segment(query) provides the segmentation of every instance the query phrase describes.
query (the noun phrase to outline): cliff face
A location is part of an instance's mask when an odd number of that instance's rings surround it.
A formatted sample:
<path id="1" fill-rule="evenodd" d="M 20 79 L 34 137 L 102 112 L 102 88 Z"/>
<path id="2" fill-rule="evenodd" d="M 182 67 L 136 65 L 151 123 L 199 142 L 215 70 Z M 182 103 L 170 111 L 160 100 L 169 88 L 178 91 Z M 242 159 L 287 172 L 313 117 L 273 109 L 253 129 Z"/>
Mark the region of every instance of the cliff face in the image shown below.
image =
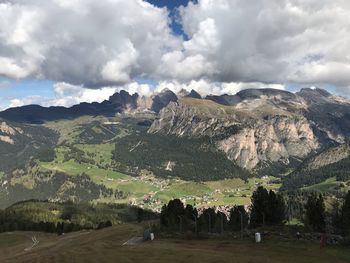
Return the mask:
<path id="1" fill-rule="evenodd" d="M 160 111 L 159 116 L 149 129 L 149 133 L 156 133 L 169 134 L 182 137 L 197 137 L 208 136 L 216 147 L 226 153 L 227 157 L 241 167 L 251 170 L 277 163 L 289 164 L 292 159 L 302 161 L 311 154 L 315 153 L 326 147 L 331 143 L 342 143 L 350 132 L 350 123 L 347 119 L 350 115 L 350 105 L 348 100 L 334 96 L 322 90 L 314 90 L 309 89 L 301 91 L 298 95 L 283 91 L 260 90 L 245 91 L 233 96 L 225 95 L 221 97 L 217 96 L 210 96 L 205 99 L 184 98 L 177 102 L 172 102 Z"/>
<path id="2" fill-rule="evenodd" d="M 5 121 L 1 122 L 0 123 L 0 141 L 10 144 L 15 144 L 15 141 L 13 137 L 18 134 L 23 134 L 23 130 L 20 128 L 8 125 Z"/>
<path id="3" fill-rule="evenodd" d="M 252 169 L 263 163 L 270 162 L 284 162 L 288 163 L 290 157 L 303 158 L 320 147 L 318 140 L 313 132 L 310 124 L 304 117 L 286 116 L 276 116 L 269 118 L 255 118 L 239 111 L 235 112 L 232 108 L 211 108 L 203 109 L 203 107 L 193 106 L 181 102 L 179 103 L 172 103 L 162 110 L 159 117 L 149 129 L 149 133 L 159 133 L 190 137 L 192 136 L 196 137 L 207 136 L 211 137 L 217 148 L 225 152 L 228 158 L 234 161 L 240 166 L 248 169 Z"/>
<path id="4" fill-rule="evenodd" d="M 227 154 L 228 158 L 235 161 L 240 166 L 249 169 L 254 169 L 257 165 L 265 163 L 282 162 L 288 164 L 290 157 L 303 158 L 319 148 L 319 143 L 312 130 L 309 123 L 305 119 L 297 120 L 284 117 L 277 117 L 264 122 L 260 121 L 250 128 L 245 128 L 237 134 L 234 134 L 228 138 L 218 142 L 218 147 Z"/>
<path id="5" fill-rule="evenodd" d="M 209 112 L 204 111 L 199 107 L 193 107 L 182 102 L 172 102 L 161 111 L 157 120 L 155 120 L 149 130 L 150 133 L 159 133 L 179 136 L 198 137 L 206 135 L 209 136 L 213 136 L 221 133 L 230 126 L 239 124 L 235 120 L 235 116 L 221 115 L 208 111 Z"/>

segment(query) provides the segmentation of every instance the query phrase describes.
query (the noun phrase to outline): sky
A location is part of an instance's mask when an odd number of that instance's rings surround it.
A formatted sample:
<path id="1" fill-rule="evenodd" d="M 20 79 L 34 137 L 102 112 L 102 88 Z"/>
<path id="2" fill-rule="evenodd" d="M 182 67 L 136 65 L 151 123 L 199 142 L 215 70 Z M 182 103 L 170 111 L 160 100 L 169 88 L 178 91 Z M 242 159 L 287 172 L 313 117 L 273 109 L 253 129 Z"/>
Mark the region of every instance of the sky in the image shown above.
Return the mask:
<path id="1" fill-rule="evenodd" d="M 55 105 L 69 106 L 81 102 L 103 101 L 115 92 L 123 89 L 145 95 L 168 87 L 174 91 L 195 89 L 202 94 L 234 94 L 240 90 L 248 88 L 277 88 L 294 92 L 304 87 L 320 87 L 342 96 L 350 96 L 350 2 L 346 0 L 262 0 L 256 1 L 234 0 L 93 0 L 0 0 L 0 109 L 28 104 Z"/>

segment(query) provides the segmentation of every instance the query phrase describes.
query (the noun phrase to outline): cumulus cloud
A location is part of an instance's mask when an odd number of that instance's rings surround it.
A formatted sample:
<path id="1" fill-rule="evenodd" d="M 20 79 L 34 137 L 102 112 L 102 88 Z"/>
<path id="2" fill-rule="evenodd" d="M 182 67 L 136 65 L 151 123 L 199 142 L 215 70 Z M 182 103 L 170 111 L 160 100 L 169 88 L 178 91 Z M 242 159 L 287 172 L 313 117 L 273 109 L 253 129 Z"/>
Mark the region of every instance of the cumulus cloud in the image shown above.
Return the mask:
<path id="1" fill-rule="evenodd" d="M 144 93 L 160 88 L 134 83 L 137 78 L 158 80 L 161 86 L 167 85 L 172 89 L 195 87 L 200 93 L 230 93 L 249 87 L 264 87 L 268 86 L 282 88 L 287 84 L 314 85 L 334 85 L 337 90 L 349 90 L 350 82 L 350 57 L 348 53 L 350 46 L 350 3 L 346 0 L 269 0 L 253 1 L 231 0 L 198 0 L 178 9 L 178 18 L 187 37 L 176 36 L 171 31 L 168 11 L 164 8 L 158 8 L 142 0 L 20 0 L 0 1 L 0 75 L 12 78 L 41 78 L 71 85 L 83 90 L 87 88 L 116 87 Z"/>
<path id="2" fill-rule="evenodd" d="M 241 82 L 237 83 L 233 82 L 214 82 L 203 79 L 198 80 L 193 80 L 187 83 L 183 83 L 176 81 L 163 81 L 158 84 L 155 88 L 155 92 L 159 92 L 165 89 L 169 89 L 178 94 L 182 90 L 186 90 L 188 91 L 195 90 L 203 96 L 210 95 L 210 94 L 215 95 L 219 95 L 226 94 L 233 95 L 242 90 L 247 89 L 271 88 L 276 89 L 285 89 L 285 86 L 280 84 L 266 84 L 257 82 L 245 83 Z"/>
<path id="3" fill-rule="evenodd" d="M 181 50 L 182 56 L 180 63 L 195 56 L 201 56 L 201 60 L 193 61 L 193 67 L 197 68 L 204 64 L 211 65 L 214 70 L 208 71 L 208 67 L 197 70 L 190 76 L 194 78 L 204 75 L 208 77 L 213 81 L 226 82 L 300 83 L 325 83 L 340 85 L 350 84 L 350 57 L 346 55 L 350 46 L 350 2 L 342 0 L 329 1 L 303 0 L 270 0 L 256 1 L 224 0 L 199 0 L 198 3 L 191 3 L 186 7 L 180 8 L 180 16 L 185 33 L 189 36 L 189 40 L 184 42 Z M 166 65 L 161 67 L 173 73 L 173 77 L 179 80 L 181 76 L 177 74 L 179 65 L 171 60 L 162 60 Z M 189 79 L 188 75 L 184 74 L 182 79 Z M 181 57 L 179 53 L 176 57 Z"/>
<path id="4" fill-rule="evenodd" d="M 0 60 L 1 66 L 0 75 L 16 78 L 34 77 L 49 79 L 60 82 L 65 82 L 77 85 L 83 84 L 91 88 L 128 82 L 136 76 L 146 75 L 152 75 L 161 57 L 166 51 L 175 49 L 181 42 L 181 38 L 172 35 L 168 23 L 168 13 L 166 9 L 162 9 L 140 0 L 130 0 L 126 1 L 116 0 L 101 1 L 89 0 L 14 0 L 9 2 L 0 1 Z"/>

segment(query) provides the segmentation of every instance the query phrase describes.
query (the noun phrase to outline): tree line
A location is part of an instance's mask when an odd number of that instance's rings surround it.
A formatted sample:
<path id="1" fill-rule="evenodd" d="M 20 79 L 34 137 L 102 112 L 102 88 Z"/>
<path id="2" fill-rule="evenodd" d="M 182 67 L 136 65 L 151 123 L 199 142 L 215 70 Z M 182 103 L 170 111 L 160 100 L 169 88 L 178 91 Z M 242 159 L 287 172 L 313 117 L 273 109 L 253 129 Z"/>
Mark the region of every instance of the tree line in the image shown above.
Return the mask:
<path id="1" fill-rule="evenodd" d="M 281 190 L 289 190 L 299 188 L 306 186 L 309 186 L 320 183 L 330 178 L 335 177 L 337 181 L 342 181 L 344 182 L 350 180 L 350 157 L 341 160 L 337 162 L 327 165 L 317 169 L 312 170 L 308 170 L 298 169 L 286 176 L 282 180 L 282 185 Z"/>
<path id="2" fill-rule="evenodd" d="M 87 229 L 100 229 L 124 222 L 133 222 L 138 220 L 141 213 L 144 220 L 154 219 L 158 217 L 154 212 L 123 204 L 96 204 L 82 203 L 78 204 L 71 202 L 58 203 L 54 202 L 30 200 L 18 203 L 3 210 L 0 210 L 0 232 L 23 231 L 37 231 L 60 234 Z"/>
<path id="3" fill-rule="evenodd" d="M 200 232 L 214 232 L 219 233 L 225 231 L 236 231 L 250 228 L 252 229 L 263 226 L 272 226 L 283 225 L 287 222 L 289 214 L 288 209 L 288 203 L 285 196 L 271 190 L 269 191 L 260 185 L 253 194 L 251 200 L 251 206 L 247 209 L 243 206 L 234 206 L 229 212 L 228 216 L 222 212 L 213 208 L 206 208 L 200 213 L 194 206 L 187 204 L 186 206 L 178 199 L 171 200 L 168 204 L 162 207 L 160 218 L 160 224 L 162 229 L 166 231 L 178 232 L 189 231 L 197 233 Z M 350 190 L 337 211 L 333 211 L 329 214 L 326 212 L 325 203 L 323 196 L 315 193 L 310 193 L 306 195 L 306 200 L 303 204 L 303 215 L 301 219 L 306 229 L 315 232 L 323 233 L 327 231 L 328 224 L 330 225 L 332 233 L 341 234 L 345 236 L 350 235 Z M 329 216 L 330 220 L 326 220 Z"/>

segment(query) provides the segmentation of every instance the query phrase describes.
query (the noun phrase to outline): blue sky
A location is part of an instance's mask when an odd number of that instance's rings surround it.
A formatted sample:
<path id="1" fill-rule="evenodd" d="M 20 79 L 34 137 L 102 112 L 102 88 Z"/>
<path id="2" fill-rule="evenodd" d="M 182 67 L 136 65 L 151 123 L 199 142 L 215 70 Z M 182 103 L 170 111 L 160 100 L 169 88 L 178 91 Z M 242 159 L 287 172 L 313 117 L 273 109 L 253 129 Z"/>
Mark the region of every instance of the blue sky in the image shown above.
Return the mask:
<path id="1" fill-rule="evenodd" d="M 176 15 L 176 9 L 181 6 L 187 6 L 188 2 L 190 2 L 190 0 L 146 0 L 150 3 L 156 6 L 161 7 L 166 7 L 170 12 L 170 16 L 172 19 L 171 27 L 174 33 L 180 35 L 182 35 L 186 40 L 187 38 L 182 29 L 182 26 L 176 22 L 176 19 L 174 19 Z M 196 3 L 196 0 L 192 0 L 192 2 Z"/>
<path id="2" fill-rule="evenodd" d="M 17 99 L 22 99 L 26 97 L 33 96 L 41 96 L 51 98 L 53 98 L 54 94 L 53 89 L 53 82 L 48 80 L 37 80 L 33 79 L 19 80 L 15 80 L 8 78 L 0 77 L 0 108 L 6 108 L 12 100 Z"/>

